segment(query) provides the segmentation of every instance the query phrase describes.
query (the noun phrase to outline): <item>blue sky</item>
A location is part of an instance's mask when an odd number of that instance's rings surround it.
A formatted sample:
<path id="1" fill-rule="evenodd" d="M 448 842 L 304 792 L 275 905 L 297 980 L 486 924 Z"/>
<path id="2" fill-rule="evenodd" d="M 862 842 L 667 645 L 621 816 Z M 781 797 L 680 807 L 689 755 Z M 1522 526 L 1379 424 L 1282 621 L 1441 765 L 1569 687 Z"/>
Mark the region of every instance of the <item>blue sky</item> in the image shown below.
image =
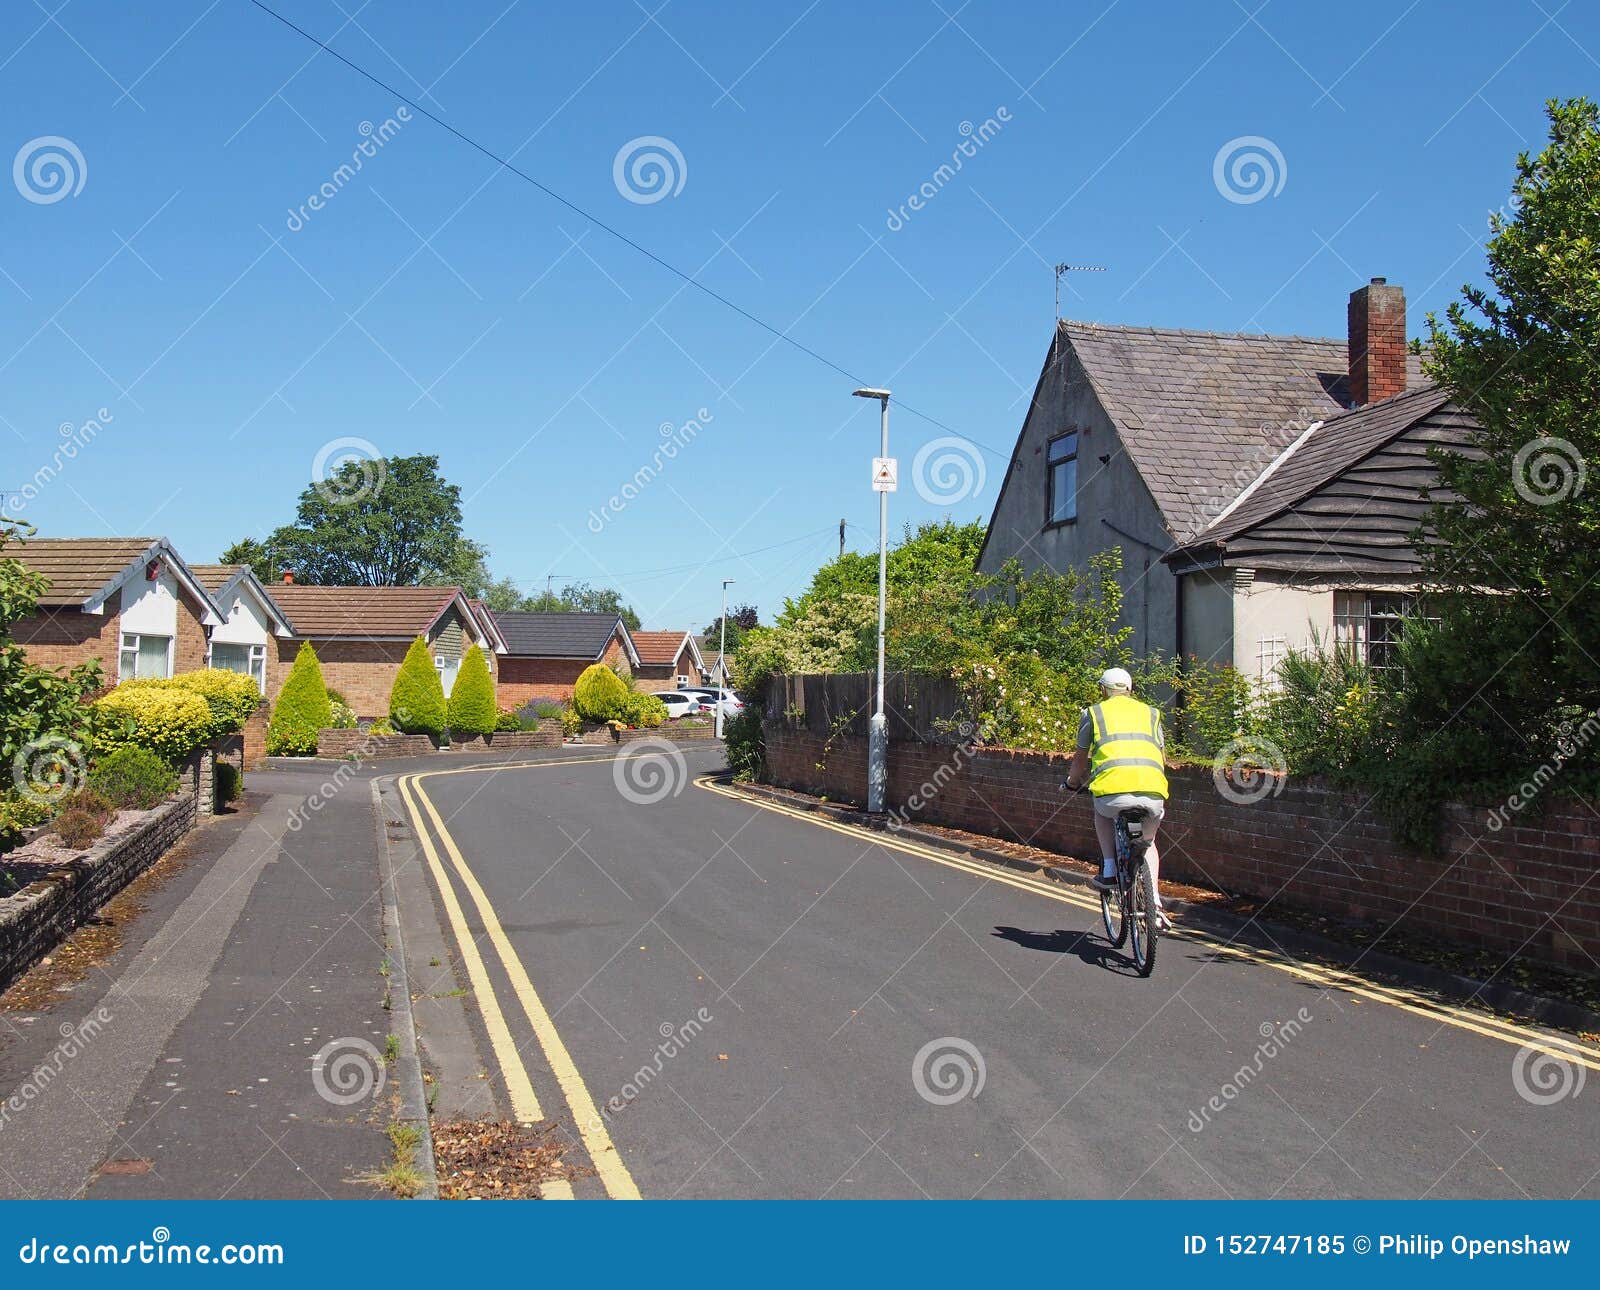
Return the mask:
<path id="1" fill-rule="evenodd" d="M 1107 265 L 1069 279 L 1062 312 L 1095 321 L 1340 336 L 1347 292 L 1377 273 L 1408 288 L 1413 331 L 1481 273 L 1486 214 L 1504 203 L 1516 151 L 1543 139 L 1542 101 L 1600 87 L 1600 15 L 1581 3 L 1221 2 L 692 4 L 273 0 L 284 15 L 579 206 L 827 358 L 943 424 L 896 410 L 891 431 L 903 478 L 890 521 L 986 517 L 1050 337 L 1054 262 Z M 21 512 L 46 535 L 167 534 L 192 561 L 286 521 L 325 444 L 354 437 L 390 455 L 433 451 L 464 492 L 467 532 L 490 546 L 492 570 L 534 587 L 575 577 L 620 586 L 651 627 L 702 626 L 716 615 L 719 579 L 769 615 L 836 547 L 840 516 L 862 550 L 875 544 L 876 406 L 849 397 L 852 382 L 727 310 L 420 116 L 243 0 L 13 2 L 0 13 L 0 153 L 23 154 L 22 180 L 0 192 L 0 489 L 20 489 L 59 449 L 62 428 L 108 412 L 106 427 Z M 983 486 L 950 506 L 923 499 L 909 478 L 919 448 L 954 431 Z M 671 142 L 671 195 L 629 191 L 626 144 L 647 137 Z M 1267 196 L 1229 181 L 1225 144 L 1250 137 L 1272 172 Z M 72 142 L 70 196 L 28 169 L 51 136 Z M 677 427 L 709 413 L 675 458 L 658 459 L 664 425 Z M 655 459 L 660 472 L 614 513 L 606 500 Z M 334 173 L 393 118 L 388 139 L 343 182 Z M 299 211 L 326 181 L 337 188 L 320 210 Z M 966 140 L 959 172 L 933 177 Z"/>

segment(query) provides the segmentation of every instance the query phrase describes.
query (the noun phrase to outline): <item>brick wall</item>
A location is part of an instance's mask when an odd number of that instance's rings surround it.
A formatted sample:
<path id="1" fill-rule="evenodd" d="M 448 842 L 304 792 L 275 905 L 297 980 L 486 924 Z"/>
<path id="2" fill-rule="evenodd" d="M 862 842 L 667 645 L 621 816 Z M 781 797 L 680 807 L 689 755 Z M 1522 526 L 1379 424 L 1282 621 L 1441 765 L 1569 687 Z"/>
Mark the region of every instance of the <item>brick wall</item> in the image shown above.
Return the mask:
<path id="1" fill-rule="evenodd" d="M 1160 846 L 1162 876 L 1348 921 L 1363 922 L 1490 949 L 1592 973 L 1600 953 L 1600 818 L 1579 804 L 1552 803 L 1542 818 L 1529 813 L 1514 826 L 1490 833 L 1482 813 L 1452 806 L 1446 816 L 1447 851 L 1440 857 L 1420 857 L 1395 846 L 1387 823 L 1358 796 L 1315 781 L 1289 780 L 1278 794 L 1245 805 L 1222 798 L 1208 768 L 1175 771 Z M 887 801 L 891 810 L 918 798 L 922 804 L 907 817 L 1030 844 L 1083 859 L 1098 852 L 1088 800 L 1061 791 L 1069 760 L 1063 755 L 1001 750 L 960 751 L 946 745 L 891 741 Z M 860 804 L 866 792 L 866 740 L 851 735 L 828 739 L 769 720 L 765 730 L 770 781 Z"/>
<path id="2" fill-rule="evenodd" d="M 176 615 L 176 633 L 173 651 L 174 672 L 189 672 L 205 669 L 207 659 L 207 644 L 203 622 L 204 608 L 180 585 Z"/>
<path id="3" fill-rule="evenodd" d="M 130 833 L 95 844 L 88 852 L 17 893 L 0 900 L 0 990 L 45 955 L 75 928 L 94 916 L 102 906 L 153 863 L 193 826 L 196 814 L 195 798 L 186 794 L 156 810 Z"/>
<path id="4" fill-rule="evenodd" d="M 16 622 L 12 629 L 14 640 L 25 647 L 29 663 L 51 668 L 68 668 L 93 659 L 99 659 L 107 686 L 116 684 L 117 674 L 120 615 L 112 609 L 101 615 L 94 615 L 71 609 L 56 609 Z"/>
<path id="5" fill-rule="evenodd" d="M 344 758 L 354 755 L 367 760 L 434 754 L 436 746 L 432 738 L 425 734 L 403 734 L 374 736 L 357 729 L 323 729 L 318 734 L 318 756 L 326 758 Z"/>
<path id="6" fill-rule="evenodd" d="M 497 702 L 500 708 L 518 709 L 535 700 L 569 701 L 576 681 L 588 664 L 581 661 L 501 656 L 497 690 Z"/>
<path id="7" fill-rule="evenodd" d="M 618 743 L 625 744 L 651 738 L 665 739 L 676 742 L 712 740 L 715 736 L 714 726 L 683 726 L 664 724 L 660 727 L 652 729 L 624 729 L 617 732 L 615 737 Z"/>
<path id="8" fill-rule="evenodd" d="M 452 741 L 450 747 L 456 751 L 470 751 L 553 748 L 561 746 L 563 739 L 561 724 L 557 719 L 547 719 L 540 722 L 536 729 L 527 731 L 508 731 L 496 732 L 488 736 Z"/>
<path id="9" fill-rule="evenodd" d="M 375 718 L 388 716 L 390 692 L 410 641 L 313 640 L 312 644 L 320 662 L 325 682 L 329 688 L 340 691 L 359 717 Z M 275 678 L 269 676 L 269 696 L 274 702 L 303 641 L 295 638 L 277 640 L 277 652 L 280 665 Z"/>

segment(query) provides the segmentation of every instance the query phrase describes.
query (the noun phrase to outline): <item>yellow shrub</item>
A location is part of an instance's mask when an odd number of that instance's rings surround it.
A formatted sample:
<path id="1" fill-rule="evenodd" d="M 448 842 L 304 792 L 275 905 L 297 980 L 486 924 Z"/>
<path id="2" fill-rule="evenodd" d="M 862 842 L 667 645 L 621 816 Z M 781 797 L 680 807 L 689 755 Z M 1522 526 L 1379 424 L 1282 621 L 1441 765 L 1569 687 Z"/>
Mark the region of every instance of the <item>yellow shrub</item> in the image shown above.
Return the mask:
<path id="1" fill-rule="evenodd" d="M 144 747 L 174 762 L 209 740 L 215 719 L 211 705 L 197 693 L 181 687 L 131 682 L 119 686 L 94 702 L 94 748 L 98 755 L 126 746 Z"/>
<path id="2" fill-rule="evenodd" d="M 208 739 L 237 732 L 262 701 L 256 681 L 248 675 L 220 669 L 204 669 L 180 674 L 168 679 L 147 679 L 126 681 L 116 688 L 120 691 L 134 689 L 180 691 L 195 694 L 207 703 L 211 716 Z"/>

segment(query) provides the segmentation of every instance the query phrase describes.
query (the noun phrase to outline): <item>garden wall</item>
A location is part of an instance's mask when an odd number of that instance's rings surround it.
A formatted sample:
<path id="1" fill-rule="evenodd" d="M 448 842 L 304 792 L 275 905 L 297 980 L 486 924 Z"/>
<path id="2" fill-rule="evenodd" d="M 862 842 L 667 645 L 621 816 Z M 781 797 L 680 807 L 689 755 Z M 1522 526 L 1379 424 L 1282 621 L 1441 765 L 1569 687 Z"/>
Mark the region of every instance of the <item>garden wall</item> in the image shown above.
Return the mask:
<path id="1" fill-rule="evenodd" d="M 646 739 L 664 739 L 674 742 L 687 742 L 711 740 L 715 738 L 715 729 L 713 725 L 695 726 L 664 725 L 651 729 L 624 729 L 616 732 L 615 739 L 618 744 L 627 744 Z"/>
<path id="2" fill-rule="evenodd" d="M 497 731 L 490 735 L 466 740 L 453 740 L 450 746 L 453 751 L 480 751 L 532 749 L 542 749 L 560 747 L 563 741 L 561 721 L 552 718 L 541 721 L 536 729 L 525 731 Z"/>
<path id="3" fill-rule="evenodd" d="M 1395 845 L 1387 824 L 1362 796 L 1303 779 L 1283 782 L 1277 794 L 1243 805 L 1222 797 L 1208 767 L 1171 773 L 1168 819 L 1160 834 L 1162 876 L 1341 920 L 1364 922 L 1594 973 L 1600 958 L 1600 817 L 1578 804 L 1552 802 L 1541 817 L 1530 808 L 1498 832 L 1489 831 L 1484 812 L 1450 807 L 1445 819 L 1446 852 L 1440 857 L 1421 857 Z M 959 747 L 898 738 L 889 747 L 887 807 L 906 809 L 905 819 L 952 826 L 1087 859 L 1098 853 L 1088 799 L 1065 793 L 1066 755 Z M 865 798 L 867 741 L 858 735 L 817 733 L 796 716 L 769 718 L 764 730 L 769 781 L 859 805 Z"/>
<path id="4" fill-rule="evenodd" d="M 10 896 L 0 899 L 0 990 L 41 958 L 159 858 L 193 826 L 196 818 L 196 796 L 186 791 L 155 810 L 127 833 L 97 842 L 83 854 Z"/>
<path id="5" fill-rule="evenodd" d="M 431 754 L 437 750 L 432 736 L 421 734 L 372 735 L 360 729 L 323 729 L 318 732 L 318 757 L 340 759 L 356 756 L 363 760 L 387 759 Z"/>

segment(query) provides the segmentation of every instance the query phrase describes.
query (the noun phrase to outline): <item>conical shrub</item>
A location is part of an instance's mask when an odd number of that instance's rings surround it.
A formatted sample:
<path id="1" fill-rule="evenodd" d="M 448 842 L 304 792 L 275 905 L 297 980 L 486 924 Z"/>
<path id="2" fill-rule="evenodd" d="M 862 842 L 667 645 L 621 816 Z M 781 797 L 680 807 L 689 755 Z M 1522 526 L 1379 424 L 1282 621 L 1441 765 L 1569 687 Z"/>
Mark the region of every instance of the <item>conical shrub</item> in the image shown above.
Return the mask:
<path id="1" fill-rule="evenodd" d="M 629 696 L 628 686 L 609 666 L 597 663 L 586 668 L 575 683 L 573 697 L 573 706 L 580 716 L 589 721 L 607 721 L 620 719 Z"/>
<path id="2" fill-rule="evenodd" d="M 389 712 L 391 722 L 397 730 L 407 733 L 421 733 L 437 738 L 443 734 L 446 722 L 446 702 L 441 682 L 425 640 L 419 635 L 408 649 L 391 690 Z"/>
<path id="3" fill-rule="evenodd" d="M 331 725 L 332 709 L 319 661 L 311 644 L 305 641 L 300 648 L 271 715 L 265 745 L 268 755 L 314 755 L 317 751 L 318 731 Z"/>
<path id="4" fill-rule="evenodd" d="M 498 720 L 494 682 L 481 646 L 474 644 L 467 651 L 448 699 L 448 725 L 452 738 L 467 738 L 493 733 Z"/>

